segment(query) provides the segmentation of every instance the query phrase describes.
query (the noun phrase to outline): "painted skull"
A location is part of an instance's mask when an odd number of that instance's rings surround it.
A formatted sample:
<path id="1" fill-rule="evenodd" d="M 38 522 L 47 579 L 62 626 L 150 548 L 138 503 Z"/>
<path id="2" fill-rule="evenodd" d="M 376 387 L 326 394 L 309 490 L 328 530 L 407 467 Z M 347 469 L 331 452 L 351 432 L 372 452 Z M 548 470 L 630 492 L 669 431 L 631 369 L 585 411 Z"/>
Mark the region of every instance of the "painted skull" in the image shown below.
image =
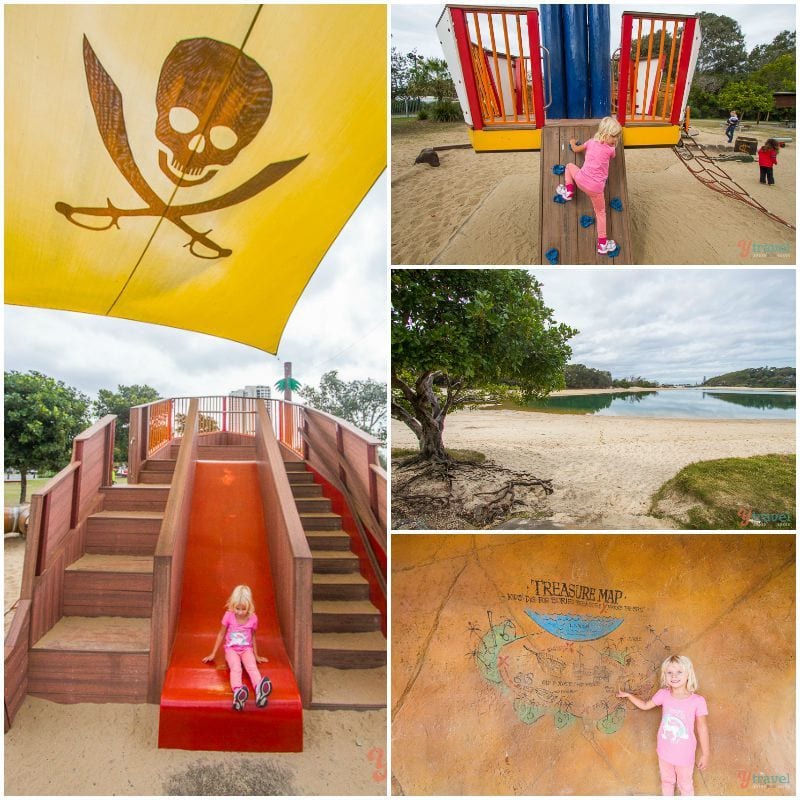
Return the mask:
<path id="1" fill-rule="evenodd" d="M 229 165 L 244 147 L 255 137 L 268 117 L 272 101 L 272 85 L 268 75 L 253 59 L 231 45 L 208 38 L 195 38 L 178 42 L 165 60 L 160 74 L 156 98 L 157 111 L 156 136 L 172 155 L 159 148 L 159 164 L 163 172 L 176 184 L 192 186 L 208 181 L 218 170 L 209 167 Z"/>

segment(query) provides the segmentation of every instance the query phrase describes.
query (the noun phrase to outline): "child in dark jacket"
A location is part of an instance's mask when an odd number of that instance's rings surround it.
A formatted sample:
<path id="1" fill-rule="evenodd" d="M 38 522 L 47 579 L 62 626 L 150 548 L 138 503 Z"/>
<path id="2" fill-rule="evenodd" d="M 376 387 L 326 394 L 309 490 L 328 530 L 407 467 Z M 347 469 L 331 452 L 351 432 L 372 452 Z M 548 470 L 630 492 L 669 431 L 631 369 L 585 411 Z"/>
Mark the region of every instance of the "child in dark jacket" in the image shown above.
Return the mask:
<path id="1" fill-rule="evenodd" d="M 768 139 L 764 145 L 758 150 L 758 156 L 760 171 L 760 184 L 774 185 L 773 167 L 777 162 L 777 153 L 779 146 L 777 142 L 773 139 Z"/>

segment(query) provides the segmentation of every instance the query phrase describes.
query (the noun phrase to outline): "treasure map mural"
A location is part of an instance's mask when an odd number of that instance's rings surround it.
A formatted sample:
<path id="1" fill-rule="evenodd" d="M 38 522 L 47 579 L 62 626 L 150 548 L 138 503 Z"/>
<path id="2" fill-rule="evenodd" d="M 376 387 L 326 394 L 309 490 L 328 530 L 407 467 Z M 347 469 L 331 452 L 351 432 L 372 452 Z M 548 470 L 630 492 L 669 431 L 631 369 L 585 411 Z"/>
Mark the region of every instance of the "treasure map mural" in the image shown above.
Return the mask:
<path id="1" fill-rule="evenodd" d="M 615 734 L 624 723 L 627 706 L 615 696 L 620 689 L 645 697 L 652 695 L 663 658 L 670 654 L 667 630 L 657 631 L 646 622 L 646 608 L 634 604 L 622 588 L 589 586 L 550 579 L 532 578 L 523 592 L 508 591 L 503 599 L 525 612 L 516 618 L 527 619 L 524 627 L 488 609 L 485 620 L 470 620 L 468 626 L 472 654 L 479 674 L 508 698 L 522 723 L 532 724 L 548 717 L 559 731 L 579 721 L 605 734 Z"/>

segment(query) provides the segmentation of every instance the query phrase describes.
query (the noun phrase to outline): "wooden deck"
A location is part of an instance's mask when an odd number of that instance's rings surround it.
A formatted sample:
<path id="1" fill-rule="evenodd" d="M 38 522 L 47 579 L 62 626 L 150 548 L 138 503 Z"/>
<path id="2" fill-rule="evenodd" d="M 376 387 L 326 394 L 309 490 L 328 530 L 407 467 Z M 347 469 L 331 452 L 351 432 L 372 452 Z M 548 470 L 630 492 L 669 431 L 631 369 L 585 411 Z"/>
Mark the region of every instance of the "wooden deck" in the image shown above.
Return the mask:
<path id="1" fill-rule="evenodd" d="M 575 162 L 580 167 L 583 163 L 584 153 L 573 154 L 569 146 L 571 137 L 583 142 L 594 136 L 598 124 L 559 124 L 543 128 L 540 173 L 540 264 L 550 264 L 544 254 L 553 247 L 558 251 L 558 265 L 587 265 L 612 266 L 634 263 L 631 244 L 624 148 L 618 146 L 617 155 L 611 162 L 606 192 L 607 237 L 616 241 L 620 247 L 620 253 L 615 259 L 596 253 L 597 231 L 596 222 L 585 229 L 578 222 L 583 215 L 595 217 L 590 199 L 579 190 L 574 200 L 564 204 L 553 202 L 557 187 L 564 177 L 553 174 L 553 165 Z M 620 198 L 623 210 L 618 212 L 610 208 L 609 201 L 613 198 Z"/>

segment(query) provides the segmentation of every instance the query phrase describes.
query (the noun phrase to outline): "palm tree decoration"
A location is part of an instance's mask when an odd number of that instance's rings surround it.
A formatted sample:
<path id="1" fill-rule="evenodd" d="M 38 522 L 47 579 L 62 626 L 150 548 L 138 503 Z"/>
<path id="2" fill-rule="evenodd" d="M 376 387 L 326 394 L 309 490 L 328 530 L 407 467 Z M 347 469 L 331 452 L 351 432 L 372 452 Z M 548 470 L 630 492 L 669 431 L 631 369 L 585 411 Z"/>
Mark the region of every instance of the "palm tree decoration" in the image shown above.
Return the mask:
<path id="1" fill-rule="evenodd" d="M 291 377 L 278 380 L 275 384 L 275 388 L 280 391 L 295 391 L 299 390 L 301 386 L 301 382 Z"/>

